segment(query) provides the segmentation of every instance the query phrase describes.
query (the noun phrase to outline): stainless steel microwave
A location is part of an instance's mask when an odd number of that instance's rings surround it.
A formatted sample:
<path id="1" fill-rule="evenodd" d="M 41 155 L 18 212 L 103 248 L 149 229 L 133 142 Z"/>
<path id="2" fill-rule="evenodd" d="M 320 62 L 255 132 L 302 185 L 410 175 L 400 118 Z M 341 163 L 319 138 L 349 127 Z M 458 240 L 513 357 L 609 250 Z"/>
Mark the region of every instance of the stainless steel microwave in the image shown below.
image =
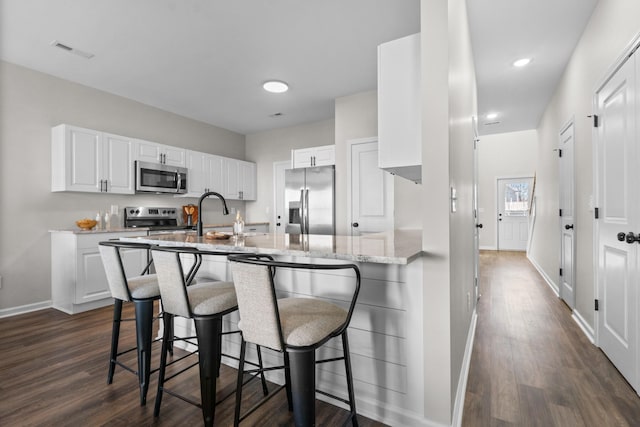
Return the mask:
<path id="1" fill-rule="evenodd" d="M 161 193 L 182 194 L 187 193 L 187 189 L 188 169 L 180 167 L 166 165 L 140 161 L 135 161 L 136 176 L 136 192 L 147 193 Z"/>

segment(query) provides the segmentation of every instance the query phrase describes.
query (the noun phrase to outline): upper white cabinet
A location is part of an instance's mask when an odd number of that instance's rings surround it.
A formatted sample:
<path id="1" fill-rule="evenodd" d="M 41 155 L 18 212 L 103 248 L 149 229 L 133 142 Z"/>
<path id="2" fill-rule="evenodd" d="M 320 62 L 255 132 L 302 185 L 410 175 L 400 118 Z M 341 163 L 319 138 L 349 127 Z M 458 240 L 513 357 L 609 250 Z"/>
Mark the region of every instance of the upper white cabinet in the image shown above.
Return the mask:
<path id="1" fill-rule="evenodd" d="M 129 138 L 88 129 L 63 124 L 52 128 L 52 191 L 107 192 L 121 194 L 134 194 L 133 159 L 133 142 Z"/>
<path id="2" fill-rule="evenodd" d="M 179 148 L 142 140 L 136 140 L 136 149 L 135 160 L 164 164 L 173 166 L 186 167 L 186 150 Z"/>
<path id="3" fill-rule="evenodd" d="M 335 165 L 335 145 L 328 145 L 326 146 L 322 146 L 300 149 L 292 150 L 292 168 L 299 168 L 317 166 Z"/>
<path id="4" fill-rule="evenodd" d="M 204 193 L 210 191 L 215 191 L 222 194 L 224 192 L 223 183 L 223 164 L 224 158 L 220 156 L 199 152 L 187 150 L 186 155 L 187 168 L 189 169 L 188 182 L 188 193 L 184 196 L 191 197 L 198 197 Z"/>
<path id="5" fill-rule="evenodd" d="M 378 48 L 378 136 L 379 142 L 378 163 L 379 167 L 388 171 L 418 183 L 421 183 L 421 169 L 422 163 L 421 144 L 420 59 L 420 33 L 382 44 Z"/>
<path id="6" fill-rule="evenodd" d="M 233 200 L 256 200 L 256 163 L 228 158 L 223 158 L 223 167 L 224 173 L 223 177 L 224 183 L 224 188 L 223 197 Z"/>

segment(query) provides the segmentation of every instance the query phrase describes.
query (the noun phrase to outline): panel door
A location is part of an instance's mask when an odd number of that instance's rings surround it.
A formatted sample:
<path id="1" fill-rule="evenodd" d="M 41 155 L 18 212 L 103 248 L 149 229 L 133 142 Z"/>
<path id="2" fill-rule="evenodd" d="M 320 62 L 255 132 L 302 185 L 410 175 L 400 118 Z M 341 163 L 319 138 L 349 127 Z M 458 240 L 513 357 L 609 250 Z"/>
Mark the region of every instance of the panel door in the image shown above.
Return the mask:
<path id="1" fill-rule="evenodd" d="M 136 144 L 135 153 L 135 160 L 144 161 L 154 163 L 161 163 L 161 145 L 156 143 L 141 140 L 137 140 L 135 146 Z"/>
<path id="2" fill-rule="evenodd" d="M 392 230 L 394 225 L 393 208 L 393 176 L 378 167 L 378 140 L 351 144 L 351 231 L 354 236 L 358 235 Z"/>
<path id="3" fill-rule="evenodd" d="M 574 309 L 575 301 L 575 266 L 574 262 L 576 242 L 575 235 L 574 190 L 574 126 L 571 122 L 560 134 L 559 157 L 560 198 L 559 205 L 561 212 L 561 223 L 560 234 L 561 252 L 560 267 L 562 273 L 560 277 L 560 296 L 570 308 Z"/>
<path id="4" fill-rule="evenodd" d="M 335 146 L 333 145 L 326 146 L 316 147 L 313 155 L 314 159 L 313 166 L 320 166 L 335 165 Z"/>
<path id="5" fill-rule="evenodd" d="M 107 180 L 107 191 L 111 193 L 124 194 L 135 194 L 133 151 L 131 139 L 124 137 L 108 134 L 103 134 L 103 139 L 104 167 L 103 178 Z"/>
<path id="6" fill-rule="evenodd" d="M 598 342 L 600 347 L 632 386 L 638 390 L 637 341 L 637 329 L 638 243 L 626 243 L 626 235 L 630 232 L 638 232 L 638 159 L 636 146 L 638 142 L 636 123 L 637 118 L 636 77 L 636 60 L 634 54 L 596 94 L 597 113 L 600 120 L 596 141 L 597 146 L 596 161 L 597 204 L 600 210 L 596 234 L 596 246 L 598 253 L 598 298 L 600 302 L 598 316 Z"/>
<path id="7" fill-rule="evenodd" d="M 206 190 L 206 184 L 208 176 L 208 170 L 209 166 L 208 159 L 208 155 L 204 153 L 192 151 L 187 151 L 187 167 L 189 171 L 188 176 L 188 193 L 192 196 L 197 196 L 203 194 Z"/>
<path id="8" fill-rule="evenodd" d="M 256 164 L 251 162 L 241 161 L 239 163 L 239 171 L 240 189 L 241 193 L 240 195 L 242 200 L 256 200 Z"/>
<path id="9" fill-rule="evenodd" d="M 208 155 L 206 159 L 207 165 L 206 170 L 207 176 L 205 180 L 205 191 L 214 191 L 223 194 L 224 190 L 223 186 L 225 170 L 224 169 L 224 161 L 223 157 L 218 156 L 214 155 Z"/>
<path id="10" fill-rule="evenodd" d="M 163 154 L 163 163 L 167 165 L 182 167 L 186 167 L 186 151 L 185 149 L 169 146 L 162 146 L 161 150 Z"/>
<path id="11" fill-rule="evenodd" d="M 79 128 L 69 127 L 67 130 L 66 143 L 68 144 L 67 153 L 68 158 L 67 183 L 68 185 L 67 190 L 73 191 L 94 192 L 101 192 L 102 164 L 103 159 L 102 150 L 102 137 L 100 132 Z"/>
<path id="12" fill-rule="evenodd" d="M 311 167 L 312 165 L 312 159 L 314 151 L 311 147 L 306 149 L 300 149 L 292 150 L 292 168 L 296 168 Z"/>
<path id="13" fill-rule="evenodd" d="M 498 179 L 498 250 L 506 250 L 525 251 L 528 239 L 528 229 L 529 201 L 532 180 L 529 176 L 524 178 L 520 178 Z"/>
<path id="14" fill-rule="evenodd" d="M 224 191 L 223 196 L 229 199 L 236 200 L 240 199 L 239 165 L 239 161 L 235 159 L 225 158 L 224 161 Z"/>

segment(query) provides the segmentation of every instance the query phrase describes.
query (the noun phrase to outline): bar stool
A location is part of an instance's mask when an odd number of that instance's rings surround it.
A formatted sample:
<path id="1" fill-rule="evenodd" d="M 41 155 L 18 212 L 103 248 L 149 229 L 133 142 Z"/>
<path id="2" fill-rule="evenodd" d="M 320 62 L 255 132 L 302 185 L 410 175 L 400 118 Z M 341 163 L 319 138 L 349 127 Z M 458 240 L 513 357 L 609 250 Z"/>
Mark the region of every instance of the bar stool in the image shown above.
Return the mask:
<path id="1" fill-rule="evenodd" d="M 111 348 L 110 352 L 108 376 L 108 384 L 112 383 L 116 365 L 120 366 L 126 370 L 137 375 L 139 380 L 140 396 L 140 406 L 145 405 L 151 371 L 151 359 L 153 312 L 154 301 L 161 299 L 156 274 L 148 274 L 152 261 L 151 259 L 140 276 L 126 278 L 121 250 L 138 250 L 148 252 L 150 245 L 141 243 L 114 241 L 99 242 L 99 248 L 111 294 L 114 299 L 114 307 Z M 135 309 L 135 318 L 137 346 L 118 353 L 120 326 L 121 322 L 134 319 L 122 319 L 122 308 L 124 302 L 133 302 Z M 119 361 L 117 357 L 137 349 L 137 372 Z M 172 323 L 165 326 L 165 334 L 172 334 Z"/>
<path id="2" fill-rule="evenodd" d="M 159 414 L 163 391 L 175 396 L 202 409 L 205 426 L 212 426 L 214 422 L 216 398 L 216 378 L 219 374 L 221 355 L 221 338 L 224 333 L 237 333 L 237 331 L 222 333 L 222 316 L 237 310 L 237 302 L 233 283 L 229 282 L 204 283 L 190 286 L 190 282 L 195 276 L 204 256 L 219 256 L 227 257 L 231 252 L 220 252 L 200 251 L 196 248 L 182 247 L 153 247 L 152 252 L 155 264 L 164 312 L 164 321 L 169 322 L 176 316 L 193 319 L 195 324 L 198 351 L 201 397 L 200 404 L 188 399 L 166 388 L 165 383 L 185 370 L 166 378 L 166 367 L 183 359 L 179 359 L 167 364 L 167 354 L 170 341 L 177 338 L 166 335 L 163 338 L 158 384 L 154 413 L 156 418 Z M 198 259 L 196 269 L 184 274 L 181 258 L 182 254 L 194 254 Z M 262 374 L 263 393 L 267 394 L 266 381 Z M 260 349 L 258 349 L 259 362 L 261 367 Z"/>
<path id="3" fill-rule="evenodd" d="M 293 407 L 294 422 L 297 427 L 315 425 L 315 395 L 316 391 L 348 404 L 350 408 L 350 417 L 353 426 L 358 426 L 355 403 L 347 331 L 360 288 L 360 273 L 358 267 L 352 264 L 307 264 L 275 261 L 269 256 L 229 255 L 240 315 L 239 327 L 242 337 L 234 422 L 235 427 L 267 399 L 260 402 L 241 416 L 241 393 L 246 343 L 250 342 L 283 353 L 288 398 Z M 325 300 L 314 298 L 287 298 L 277 299 L 274 279 L 278 268 L 317 270 L 331 270 L 352 269 L 354 273 L 352 295 L 348 311 Z M 316 389 L 315 364 L 344 360 L 346 373 L 348 400 Z M 331 339 L 341 335 L 344 353 L 342 357 L 316 361 L 315 350 Z"/>

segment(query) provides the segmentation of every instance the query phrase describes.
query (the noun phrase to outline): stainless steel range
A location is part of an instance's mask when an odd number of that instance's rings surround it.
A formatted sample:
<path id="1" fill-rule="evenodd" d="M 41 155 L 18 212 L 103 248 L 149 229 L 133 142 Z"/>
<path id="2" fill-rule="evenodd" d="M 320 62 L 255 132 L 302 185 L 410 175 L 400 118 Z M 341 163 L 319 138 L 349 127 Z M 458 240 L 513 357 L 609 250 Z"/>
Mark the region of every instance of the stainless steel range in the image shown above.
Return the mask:
<path id="1" fill-rule="evenodd" d="M 178 213 L 179 209 L 170 207 L 126 207 L 124 210 L 124 226 L 128 228 L 148 228 L 154 231 L 173 230 L 182 230 L 193 229 L 192 226 L 183 225 L 178 223 Z"/>

